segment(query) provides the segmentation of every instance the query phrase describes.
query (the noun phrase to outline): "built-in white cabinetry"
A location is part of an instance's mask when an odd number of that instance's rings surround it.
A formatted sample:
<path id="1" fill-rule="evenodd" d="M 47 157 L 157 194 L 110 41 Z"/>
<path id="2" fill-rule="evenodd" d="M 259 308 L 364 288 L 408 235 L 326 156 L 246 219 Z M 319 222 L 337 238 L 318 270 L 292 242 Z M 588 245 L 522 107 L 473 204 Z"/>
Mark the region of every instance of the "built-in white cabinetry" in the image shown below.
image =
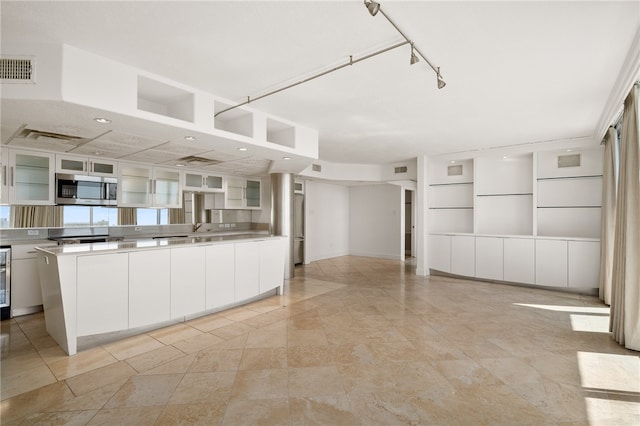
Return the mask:
<path id="1" fill-rule="evenodd" d="M 64 154 L 56 154 L 56 173 L 78 174 L 98 176 L 113 177 L 117 177 L 117 161 L 113 160 L 85 157 L 68 155 Z"/>
<path id="2" fill-rule="evenodd" d="M 475 237 L 475 276 L 483 279 L 500 280 L 504 280 L 504 259 L 503 238 L 487 237 Z"/>
<path id="3" fill-rule="evenodd" d="M 119 181 L 118 196 L 118 207 L 153 207 L 180 208 L 182 204 L 182 187 L 181 172 L 175 169 L 155 167 L 131 163 L 120 163 L 118 170 Z"/>
<path id="4" fill-rule="evenodd" d="M 470 276 L 471 277 L 475 276 L 475 236 L 469 236 L 453 235 L 451 241 L 451 273 L 458 275 Z"/>
<path id="5" fill-rule="evenodd" d="M 221 244 L 206 247 L 206 309 L 212 309 L 234 303 L 236 299 L 235 296 L 236 281 L 235 274 L 235 248 L 234 244 Z"/>
<path id="6" fill-rule="evenodd" d="M 38 272 L 36 246 L 42 246 L 47 244 L 35 243 L 12 245 L 11 249 L 11 310 L 12 316 L 16 316 L 31 313 L 37 308 L 42 305 L 42 294 Z"/>
<path id="7" fill-rule="evenodd" d="M 224 180 L 222 176 L 188 171 L 184 173 L 184 190 L 203 192 L 224 192 Z"/>
<path id="8" fill-rule="evenodd" d="M 188 247 L 171 249 L 171 319 L 183 317 L 187 315 L 205 311 L 205 299 L 206 259 L 204 247 Z"/>
<path id="9" fill-rule="evenodd" d="M 236 300 L 241 300 L 251 298 L 259 294 L 260 290 L 260 269 L 255 265 L 260 265 L 260 252 L 259 245 L 255 242 L 247 242 L 245 243 L 239 243 L 235 244 L 235 296 Z"/>
<path id="10" fill-rule="evenodd" d="M 435 162 L 429 165 L 429 187 L 428 191 L 429 221 L 429 232 L 473 233 L 474 224 L 474 203 L 473 160 L 463 160 L 451 162 Z"/>
<path id="11" fill-rule="evenodd" d="M 83 336 L 118 331 L 128 328 L 129 320 L 128 297 L 128 265 L 129 255 L 125 253 L 115 253 L 90 256 L 82 256 L 77 259 L 77 282 L 81 284 L 77 286 L 77 336 Z"/>
<path id="12" fill-rule="evenodd" d="M 475 178 L 474 182 L 476 191 L 475 209 L 476 215 L 476 233 L 485 234 L 524 235 L 533 235 L 533 154 L 526 154 L 517 156 L 503 156 L 481 157 L 477 158 L 475 164 Z"/>
<path id="13" fill-rule="evenodd" d="M 27 205 L 50 205 L 54 204 L 54 169 L 54 154 L 42 153 L 38 152 L 9 149 L 8 154 L 9 159 L 6 169 L 3 168 L 3 176 L 6 172 L 6 181 L 8 185 L 8 196 L 6 198 L 10 204 Z"/>
<path id="14" fill-rule="evenodd" d="M 602 183 L 602 149 L 590 149 L 567 152 L 563 151 L 538 153 L 537 206 L 537 228 L 539 236 L 566 236 L 586 238 L 598 238 L 600 234 Z"/>
<path id="15" fill-rule="evenodd" d="M 451 235 L 443 235 L 433 234 L 428 236 L 428 257 L 430 261 L 430 268 L 436 270 L 449 273 L 451 272 Z"/>
<path id="16" fill-rule="evenodd" d="M 169 250 L 148 250 L 129 253 L 129 329 L 163 322 L 170 320 L 171 294 L 171 258 Z"/>
<path id="17" fill-rule="evenodd" d="M 231 178 L 226 178 L 224 204 L 221 208 L 226 209 L 261 209 L 261 181 L 257 179 Z"/>
<path id="18" fill-rule="evenodd" d="M 563 240 L 553 240 L 537 239 L 535 245 L 536 273 L 535 284 L 554 287 L 567 287 L 568 280 L 567 275 L 567 241 Z"/>
<path id="19" fill-rule="evenodd" d="M 602 186 L 602 147 L 505 155 L 489 155 L 461 161 L 430 159 L 428 165 L 428 192 L 427 196 L 429 232 L 428 238 L 429 264 L 431 269 L 459 275 L 492 280 L 563 288 L 594 289 L 598 287 L 599 271 L 599 245 Z"/>
<path id="20" fill-rule="evenodd" d="M 503 243 L 503 251 L 504 255 L 503 262 L 503 280 L 509 282 L 528 284 L 535 284 L 535 239 L 531 238 L 504 238 Z"/>
<path id="21" fill-rule="evenodd" d="M 584 289 L 598 288 L 599 283 L 600 247 L 600 243 L 596 241 L 568 241 L 568 286 L 571 288 L 586 288 Z"/>

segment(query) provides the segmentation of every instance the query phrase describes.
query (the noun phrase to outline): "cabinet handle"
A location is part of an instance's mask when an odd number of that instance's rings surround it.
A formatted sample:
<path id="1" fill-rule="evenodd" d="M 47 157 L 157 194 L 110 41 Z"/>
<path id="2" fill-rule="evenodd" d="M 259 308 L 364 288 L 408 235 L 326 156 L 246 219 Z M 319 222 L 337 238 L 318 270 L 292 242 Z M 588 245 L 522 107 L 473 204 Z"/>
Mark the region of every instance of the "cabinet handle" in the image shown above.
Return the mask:
<path id="1" fill-rule="evenodd" d="M 9 168 L 10 176 L 10 186 L 12 186 L 13 187 L 15 183 L 14 178 L 14 168 L 13 166 Z"/>
<path id="2" fill-rule="evenodd" d="M 5 164 L 3 167 L 2 180 L 2 184 L 3 186 L 7 185 L 7 167 Z"/>
<path id="3" fill-rule="evenodd" d="M 85 172 L 89 172 L 88 165 L 88 161 L 85 161 L 84 164 L 84 170 Z"/>
<path id="4" fill-rule="evenodd" d="M 152 194 L 153 194 L 153 181 L 151 178 L 149 181 L 149 193 Z"/>
<path id="5" fill-rule="evenodd" d="M 153 194 L 156 194 L 157 186 L 157 181 L 155 178 L 153 181 Z"/>

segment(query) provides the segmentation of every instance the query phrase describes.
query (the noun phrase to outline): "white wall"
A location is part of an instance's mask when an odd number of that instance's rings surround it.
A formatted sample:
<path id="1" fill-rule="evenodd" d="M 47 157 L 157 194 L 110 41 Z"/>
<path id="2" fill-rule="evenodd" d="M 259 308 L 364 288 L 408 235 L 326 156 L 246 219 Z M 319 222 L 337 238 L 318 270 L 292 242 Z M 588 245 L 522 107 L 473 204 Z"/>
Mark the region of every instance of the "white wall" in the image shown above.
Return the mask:
<path id="1" fill-rule="evenodd" d="M 306 181 L 305 186 L 305 263 L 349 254 L 349 187 L 312 181 Z"/>
<path id="2" fill-rule="evenodd" d="M 403 260 L 404 250 L 401 242 L 404 231 L 403 226 L 402 204 L 404 200 L 403 194 L 404 188 L 394 185 L 385 184 L 381 185 L 359 186 L 349 187 L 349 254 L 355 255 Z"/>

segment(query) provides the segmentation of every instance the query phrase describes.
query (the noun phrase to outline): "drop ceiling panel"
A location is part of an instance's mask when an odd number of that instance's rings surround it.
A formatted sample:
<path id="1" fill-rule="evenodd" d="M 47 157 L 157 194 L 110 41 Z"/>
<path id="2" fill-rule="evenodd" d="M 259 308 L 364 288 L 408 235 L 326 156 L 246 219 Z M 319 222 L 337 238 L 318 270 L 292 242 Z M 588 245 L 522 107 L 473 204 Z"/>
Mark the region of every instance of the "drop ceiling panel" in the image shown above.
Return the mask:
<path id="1" fill-rule="evenodd" d="M 95 152 L 101 152 L 104 156 L 112 158 L 118 158 L 133 154 L 137 152 L 161 145 L 167 141 L 147 138 L 120 132 L 109 132 L 75 150 L 74 153 L 90 155 L 95 155 Z"/>

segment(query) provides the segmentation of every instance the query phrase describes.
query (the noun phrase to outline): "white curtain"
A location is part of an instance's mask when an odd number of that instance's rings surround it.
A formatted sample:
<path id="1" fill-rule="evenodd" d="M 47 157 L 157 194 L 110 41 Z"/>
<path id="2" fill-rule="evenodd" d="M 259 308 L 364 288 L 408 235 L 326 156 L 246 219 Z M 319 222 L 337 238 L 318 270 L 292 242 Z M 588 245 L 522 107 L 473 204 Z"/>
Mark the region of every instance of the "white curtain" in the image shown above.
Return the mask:
<path id="1" fill-rule="evenodd" d="M 600 257 L 600 276 L 599 297 L 606 305 L 611 305 L 611 289 L 613 269 L 616 200 L 615 163 L 615 150 L 617 143 L 617 132 L 614 127 L 610 127 L 606 135 L 605 142 L 603 170 L 602 193 L 601 234 L 600 241 L 601 246 Z"/>
<path id="2" fill-rule="evenodd" d="M 629 349 L 640 350 L 640 151 L 640 135 L 638 125 L 638 94 L 640 87 L 636 83 L 624 103 L 622 136 L 620 142 L 619 178 L 616 214 L 613 275 L 611 295 L 611 308 L 610 329 L 615 340 Z"/>

